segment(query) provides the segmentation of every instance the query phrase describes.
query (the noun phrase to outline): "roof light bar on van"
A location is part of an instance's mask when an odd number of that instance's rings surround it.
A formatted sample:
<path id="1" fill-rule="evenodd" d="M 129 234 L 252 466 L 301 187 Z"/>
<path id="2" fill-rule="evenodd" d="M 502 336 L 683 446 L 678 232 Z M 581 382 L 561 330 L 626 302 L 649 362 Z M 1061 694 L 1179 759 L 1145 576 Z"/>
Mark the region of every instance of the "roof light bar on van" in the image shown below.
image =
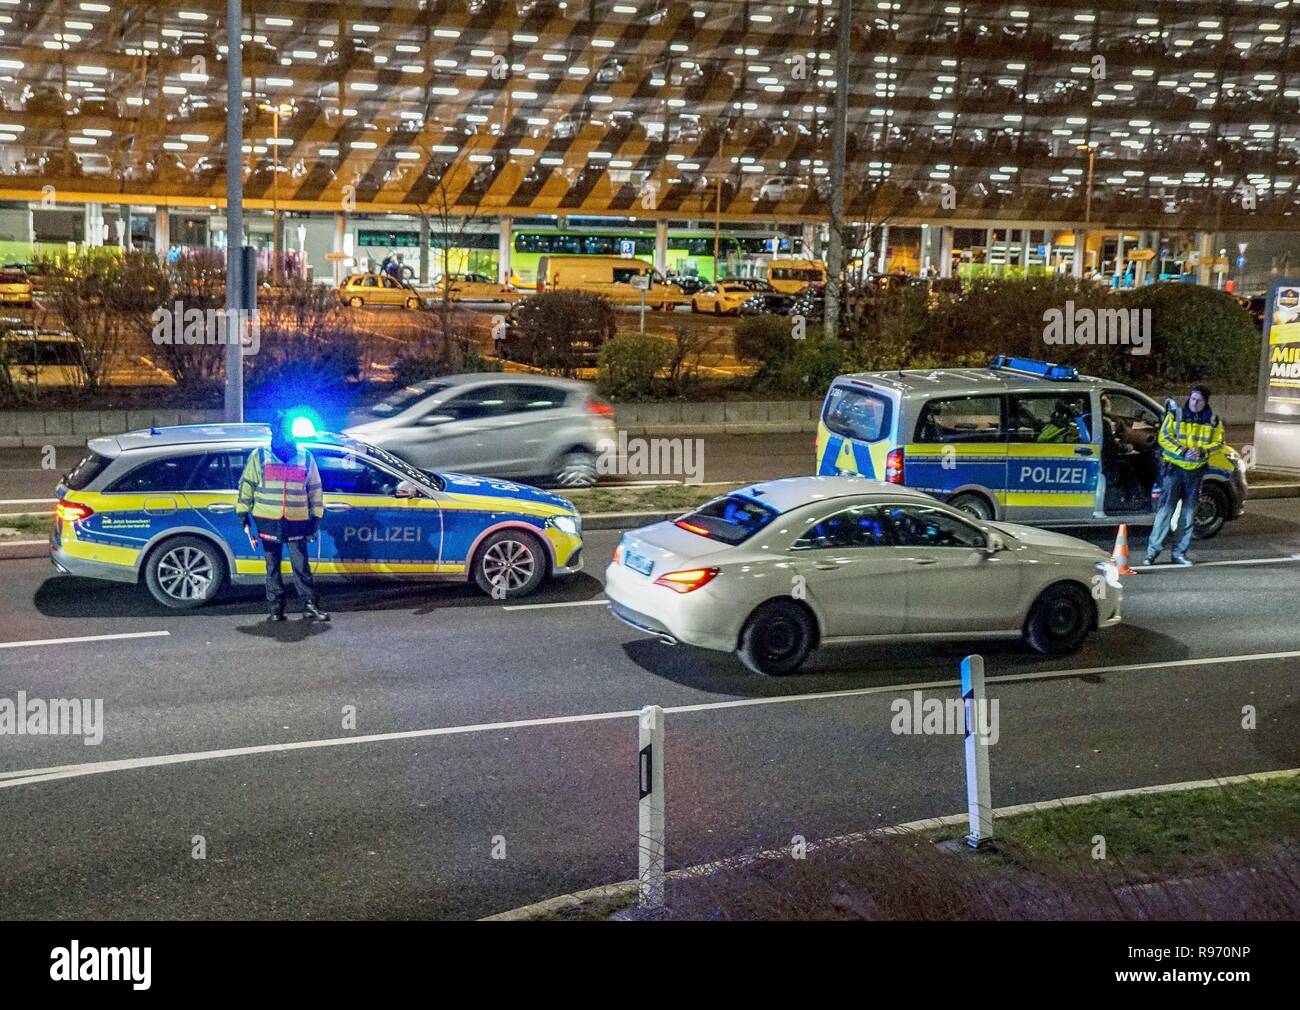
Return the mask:
<path id="1" fill-rule="evenodd" d="M 999 355 L 990 364 L 990 369 L 1013 371 L 1057 381 L 1077 381 L 1079 377 L 1077 369 L 1072 366 L 1062 365 L 1028 358 Z"/>

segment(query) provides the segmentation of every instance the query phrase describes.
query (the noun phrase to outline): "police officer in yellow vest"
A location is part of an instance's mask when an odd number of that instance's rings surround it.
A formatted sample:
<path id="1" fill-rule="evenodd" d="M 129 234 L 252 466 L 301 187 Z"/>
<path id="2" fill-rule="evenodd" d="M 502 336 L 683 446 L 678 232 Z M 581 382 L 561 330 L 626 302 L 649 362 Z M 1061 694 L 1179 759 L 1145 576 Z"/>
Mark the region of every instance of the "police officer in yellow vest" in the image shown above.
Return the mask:
<path id="1" fill-rule="evenodd" d="M 296 591 L 303 607 L 304 619 L 329 620 L 329 615 L 321 610 L 307 556 L 306 544 L 315 538 L 324 511 L 321 479 L 314 457 L 294 442 L 286 415 L 277 413 L 272 423 L 272 439 L 270 448 L 257 449 L 250 455 L 241 478 L 236 511 L 251 539 L 250 517 L 265 553 L 266 573 L 266 596 L 272 621 L 284 621 L 284 588 L 281 571 L 283 555 L 287 547 Z"/>
<path id="2" fill-rule="evenodd" d="M 1175 508 L 1180 501 L 1182 508 L 1172 547 L 1173 562 L 1183 565 L 1194 564 L 1186 554 L 1192 538 L 1195 513 L 1203 476 L 1209 457 L 1223 446 L 1225 438 L 1223 423 L 1209 407 L 1209 390 L 1204 385 L 1192 386 L 1185 405 L 1166 412 L 1158 435 L 1165 471 L 1157 512 L 1146 552 L 1145 565 L 1154 564 L 1162 552 Z"/>

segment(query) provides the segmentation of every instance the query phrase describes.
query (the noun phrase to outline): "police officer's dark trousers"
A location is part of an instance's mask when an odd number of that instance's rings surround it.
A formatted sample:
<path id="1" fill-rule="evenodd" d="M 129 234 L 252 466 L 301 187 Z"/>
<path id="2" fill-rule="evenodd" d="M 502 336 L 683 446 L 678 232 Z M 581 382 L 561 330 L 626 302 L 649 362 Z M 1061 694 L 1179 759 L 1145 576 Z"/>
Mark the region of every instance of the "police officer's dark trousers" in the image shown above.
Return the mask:
<path id="1" fill-rule="evenodd" d="M 308 540 L 294 539 L 284 542 L 263 538 L 262 543 L 265 552 L 266 572 L 266 596 L 269 609 L 273 613 L 283 613 L 285 593 L 281 569 L 284 553 L 287 548 L 296 593 L 301 603 L 319 606 L 319 601 L 307 556 Z"/>

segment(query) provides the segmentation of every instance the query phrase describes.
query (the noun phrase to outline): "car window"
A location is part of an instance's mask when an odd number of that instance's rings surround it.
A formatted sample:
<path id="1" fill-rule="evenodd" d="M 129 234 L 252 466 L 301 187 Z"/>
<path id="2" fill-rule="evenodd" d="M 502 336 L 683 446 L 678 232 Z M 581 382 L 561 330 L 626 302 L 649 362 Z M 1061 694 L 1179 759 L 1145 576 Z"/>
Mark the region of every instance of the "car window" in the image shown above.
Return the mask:
<path id="1" fill-rule="evenodd" d="M 566 398 L 565 390 L 559 388 L 537 384 L 519 384 L 510 387 L 507 395 L 511 403 L 511 412 L 522 412 L 555 409 L 564 405 Z"/>
<path id="2" fill-rule="evenodd" d="M 188 490 L 195 491 L 223 491 L 236 489 L 243 471 L 247 458 L 247 453 L 240 451 L 211 453 L 203 457 L 190 479 Z"/>
<path id="3" fill-rule="evenodd" d="M 1105 394 L 1109 402 L 1107 416 L 1131 425 L 1144 427 L 1159 428 L 1160 418 L 1144 404 L 1124 392 L 1108 390 Z"/>
<path id="4" fill-rule="evenodd" d="M 612 277 L 613 283 L 620 284 L 631 284 L 634 278 L 639 276 L 644 272 L 644 268 L 636 267 L 638 268 L 614 268 L 612 272 Z"/>
<path id="5" fill-rule="evenodd" d="M 77 491 L 85 489 L 98 476 L 103 472 L 112 461 L 110 458 L 91 451 L 77 463 L 65 478 L 65 483 L 69 490 Z"/>
<path id="6" fill-rule="evenodd" d="M 1001 396 L 977 396 L 930 400 L 925 406 L 918 421 L 915 441 L 919 443 L 994 443 L 1003 441 L 1001 418 Z"/>
<path id="7" fill-rule="evenodd" d="M 791 545 L 791 550 L 827 549 L 885 546 L 891 545 L 889 524 L 885 522 L 878 505 L 854 507 L 837 512 L 818 521 Z"/>
<path id="8" fill-rule="evenodd" d="M 156 459 L 137 466 L 107 489 L 109 493 L 141 493 L 183 491 L 188 487 L 190 477 L 200 460 L 199 455 L 185 455 Z"/>
<path id="9" fill-rule="evenodd" d="M 1007 440 L 1015 442 L 1072 442 L 1087 441 L 1088 420 L 1086 416 L 1090 414 L 1089 393 L 1066 394 L 1048 392 L 1011 394 L 1008 399 Z"/>
<path id="10" fill-rule="evenodd" d="M 376 278 L 373 276 L 367 276 L 360 281 L 363 287 L 376 287 Z"/>
<path id="11" fill-rule="evenodd" d="M 717 540 L 729 545 L 736 545 L 744 542 L 773 520 L 778 514 L 776 510 L 766 504 L 738 495 L 732 495 L 716 499 L 676 521 L 677 526 L 695 534 Z"/>
<path id="12" fill-rule="evenodd" d="M 900 546 L 919 547 L 941 547 L 984 548 L 988 542 L 985 534 L 974 526 L 938 508 L 921 505 L 884 506 L 882 512 L 889 523 L 894 541 Z"/>
<path id="13" fill-rule="evenodd" d="M 323 492 L 339 494 L 393 496 L 399 479 L 395 476 L 354 455 L 342 453 L 327 453 L 315 449 L 313 452 L 321 478 Z"/>
<path id="14" fill-rule="evenodd" d="M 891 404 L 888 398 L 876 393 L 843 385 L 831 387 L 823 413 L 823 420 L 830 432 L 866 442 L 879 441 L 888 431 Z"/>
<path id="15" fill-rule="evenodd" d="M 460 394 L 444 402 L 437 407 L 434 413 L 449 416 L 456 420 L 476 420 L 501 416 L 509 411 L 509 399 L 506 388 L 501 384 L 494 384 Z"/>

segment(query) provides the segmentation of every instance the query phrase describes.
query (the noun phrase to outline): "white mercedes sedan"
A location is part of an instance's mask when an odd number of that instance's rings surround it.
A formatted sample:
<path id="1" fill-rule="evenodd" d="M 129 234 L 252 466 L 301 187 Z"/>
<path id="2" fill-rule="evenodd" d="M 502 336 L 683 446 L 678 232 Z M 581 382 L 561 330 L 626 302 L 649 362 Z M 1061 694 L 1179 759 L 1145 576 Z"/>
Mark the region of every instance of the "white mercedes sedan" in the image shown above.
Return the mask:
<path id="1" fill-rule="evenodd" d="M 1020 638 L 1039 653 L 1053 655 L 1076 650 L 1092 630 L 1119 624 L 1122 593 L 1116 567 L 1104 551 L 1077 538 L 1015 524 L 977 521 L 928 495 L 892 484 L 853 477 L 784 478 L 752 485 L 716 499 L 674 521 L 661 522 L 624 534 L 606 571 L 605 590 L 614 615 L 628 625 L 668 642 L 736 653 L 751 671 L 774 675 L 794 672 L 818 646 L 879 641 Z"/>

